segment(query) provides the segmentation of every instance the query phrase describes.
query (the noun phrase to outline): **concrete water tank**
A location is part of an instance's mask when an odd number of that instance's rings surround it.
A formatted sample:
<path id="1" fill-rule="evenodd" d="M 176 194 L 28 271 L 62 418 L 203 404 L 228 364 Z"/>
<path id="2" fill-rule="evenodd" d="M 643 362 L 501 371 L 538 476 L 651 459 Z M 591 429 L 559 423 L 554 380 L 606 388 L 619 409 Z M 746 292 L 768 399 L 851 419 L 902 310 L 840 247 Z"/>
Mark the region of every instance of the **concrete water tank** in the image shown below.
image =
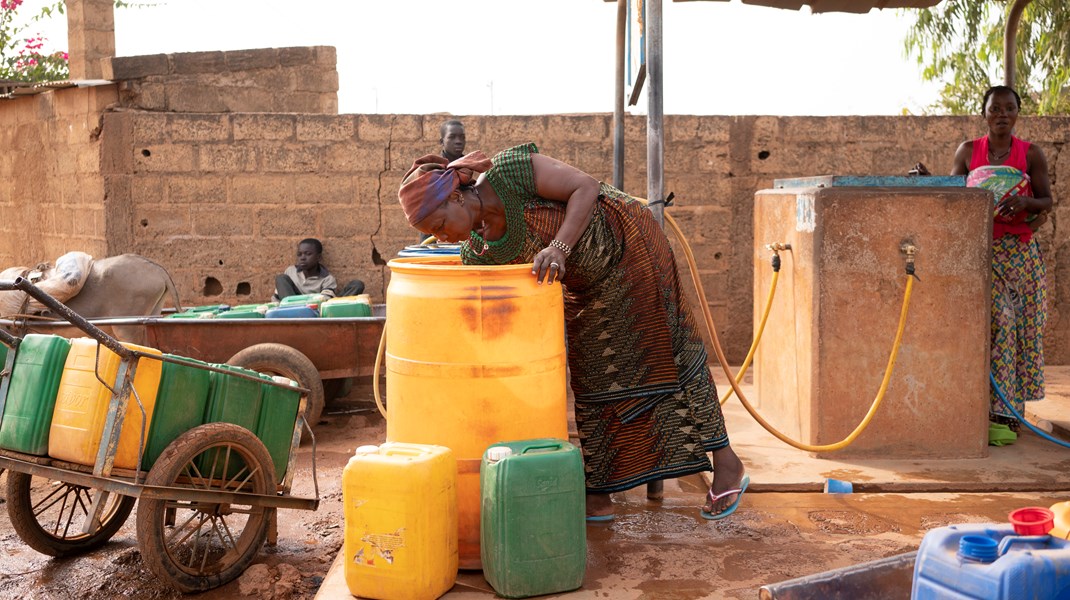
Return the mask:
<path id="1" fill-rule="evenodd" d="M 772 272 L 766 243 L 791 243 L 791 252 L 781 252 L 783 264 L 768 323 L 754 361 L 755 404 L 761 414 L 789 437 L 809 444 L 824 445 L 841 441 L 860 423 L 877 395 L 894 340 L 906 285 L 904 243 L 916 247 L 917 274 L 905 330 L 894 371 L 882 405 L 867 429 L 847 448 L 817 455 L 829 458 L 973 458 L 986 456 L 989 395 L 990 267 L 993 202 L 991 192 L 965 187 L 964 177 L 850 177 L 830 176 L 774 181 L 774 188 L 756 192 L 754 215 L 754 322 L 757 326 L 768 295 Z"/>

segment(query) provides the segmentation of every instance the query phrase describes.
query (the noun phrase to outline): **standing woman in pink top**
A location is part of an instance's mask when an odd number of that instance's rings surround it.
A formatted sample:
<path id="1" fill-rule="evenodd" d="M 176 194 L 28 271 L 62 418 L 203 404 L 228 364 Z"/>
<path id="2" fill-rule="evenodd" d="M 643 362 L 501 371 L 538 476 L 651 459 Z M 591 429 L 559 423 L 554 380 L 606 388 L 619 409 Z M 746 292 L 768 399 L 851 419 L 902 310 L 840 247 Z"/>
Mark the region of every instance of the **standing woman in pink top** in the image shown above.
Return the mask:
<path id="1" fill-rule="evenodd" d="M 1047 313 L 1044 263 L 1034 233 L 1053 206 L 1047 160 L 1041 148 L 1014 136 L 1013 132 L 1021 105 L 1020 97 L 1013 89 L 1005 86 L 994 86 L 984 93 L 983 114 L 989 130 L 987 136 L 963 142 L 955 153 L 952 175 L 967 175 L 967 186 L 992 189 L 996 201 L 993 227 L 991 357 L 991 370 L 1004 395 L 1020 414 L 1024 414 L 1024 402 L 1044 399 L 1043 331 Z M 1017 431 L 1020 425 L 992 390 L 989 419 Z"/>

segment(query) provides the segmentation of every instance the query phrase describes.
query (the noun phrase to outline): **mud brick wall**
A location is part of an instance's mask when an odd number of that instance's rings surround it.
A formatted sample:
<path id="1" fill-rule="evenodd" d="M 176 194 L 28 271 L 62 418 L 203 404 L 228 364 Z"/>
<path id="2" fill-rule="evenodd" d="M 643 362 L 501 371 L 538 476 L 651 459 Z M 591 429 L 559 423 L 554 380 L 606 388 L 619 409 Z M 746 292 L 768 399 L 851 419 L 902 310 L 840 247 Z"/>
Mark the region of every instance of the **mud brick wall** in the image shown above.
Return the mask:
<path id="1" fill-rule="evenodd" d="M 71 250 L 79 250 L 102 256 L 107 250 L 104 181 L 99 169 L 101 116 L 106 108 L 118 100 L 114 85 L 64 90 L 60 93 L 46 93 L 0 102 L 0 266 L 34 266 L 41 261 L 49 261 Z"/>
<path id="2" fill-rule="evenodd" d="M 104 78 L 119 81 L 122 105 L 152 111 L 205 113 L 218 112 L 286 112 L 324 114 L 336 114 L 338 82 L 335 48 L 320 46 L 181 53 L 112 58 L 104 63 Z"/>
<path id="3" fill-rule="evenodd" d="M 387 150 L 370 117 L 297 114 L 175 114 L 136 112 L 116 112 L 105 115 L 104 164 L 113 224 L 110 240 L 118 248 L 149 255 L 168 267 L 187 304 L 268 301 L 274 289 L 274 277 L 293 261 L 297 240 L 317 236 L 325 242 L 324 262 L 342 283 L 356 276 L 369 282 L 369 292 L 382 299 L 382 260 L 377 260 L 372 241 L 380 226 L 380 178 Z"/>
<path id="4" fill-rule="evenodd" d="M 381 301 L 390 276 L 385 262 L 419 238 L 404 219 L 396 199 L 397 185 L 415 157 L 438 150 L 438 127 L 446 115 L 335 115 L 268 112 L 167 112 L 136 109 L 113 87 L 67 89 L 0 102 L 0 142 L 7 151 L 0 154 L 0 211 L 0 263 L 32 264 L 77 248 L 99 256 L 137 251 L 165 265 L 174 274 L 185 305 L 263 301 L 271 294 L 273 276 L 291 261 L 296 241 L 309 235 L 325 243 L 325 262 L 341 281 L 361 278 L 376 301 Z M 766 259 L 765 253 L 754 252 L 753 195 L 780 177 L 901 174 L 920 159 L 935 173 L 948 173 L 956 144 L 984 130 L 979 117 L 866 117 L 670 116 L 666 118 L 665 190 L 675 192 L 677 204 L 669 210 L 691 241 L 722 341 L 731 361 L 741 362 L 752 336 L 752 261 Z M 463 116 L 471 150 L 482 149 L 490 154 L 517 143 L 535 141 L 544 153 L 568 161 L 607 181 L 612 175 L 611 115 L 597 115 Z M 1051 364 L 1070 362 L 1070 235 L 1062 224 L 1070 222 L 1070 208 L 1059 204 L 1040 234 L 1048 271 L 1051 310 L 1046 343 Z M 1042 146 L 1049 157 L 1056 201 L 1070 193 L 1070 155 L 1061 152 L 1070 118 L 1021 118 L 1018 133 Z M 626 119 L 625 191 L 646 194 L 645 118 Z"/>

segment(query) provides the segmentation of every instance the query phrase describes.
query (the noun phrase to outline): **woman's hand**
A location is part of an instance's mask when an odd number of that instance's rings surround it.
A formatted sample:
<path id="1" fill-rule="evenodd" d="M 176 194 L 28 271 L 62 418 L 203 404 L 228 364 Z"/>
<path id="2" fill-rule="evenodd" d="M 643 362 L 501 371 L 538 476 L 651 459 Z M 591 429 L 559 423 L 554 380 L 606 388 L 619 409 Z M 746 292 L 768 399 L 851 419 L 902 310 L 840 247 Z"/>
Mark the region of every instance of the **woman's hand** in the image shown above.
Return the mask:
<path id="1" fill-rule="evenodd" d="M 1010 219 L 1019 213 L 1025 211 L 1030 210 L 1032 198 L 1025 196 L 1010 196 L 1002 199 L 995 207 L 995 211 L 997 215 L 1005 218 Z"/>
<path id="2" fill-rule="evenodd" d="M 539 252 L 534 259 L 532 272 L 536 277 L 537 283 L 541 285 L 545 281 L 550 284 L 561 281 L 566 273 L 566 257 L 563 251 L 553 246 L 548 246 Z"/>

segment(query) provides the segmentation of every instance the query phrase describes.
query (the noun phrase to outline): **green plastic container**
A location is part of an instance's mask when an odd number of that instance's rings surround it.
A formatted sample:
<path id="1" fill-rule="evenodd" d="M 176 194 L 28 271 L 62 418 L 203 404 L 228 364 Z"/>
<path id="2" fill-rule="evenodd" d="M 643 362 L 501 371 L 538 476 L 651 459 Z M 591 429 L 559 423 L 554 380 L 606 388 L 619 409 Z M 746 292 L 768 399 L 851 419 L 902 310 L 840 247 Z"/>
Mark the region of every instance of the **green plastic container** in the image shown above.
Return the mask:
<path id="1" fill-rule="evenodd" d="M 481 465 L 481 560 L 485 578 L 501 597 L 520 598 L 570 591 L 582 586 L 586 564 L 585 482 L 580 450 L 567 441 L 555 439 L 538 439 L 495 444 L 484 453 Z"/>
<path id="2" fill-rule="evenodd" d="M 238 310 L 233 309 L 215 314 L 215 318 L 220 319 L 236 319 L 263 318 L 264 314 L 254 309 L 248 309 Z"/>
<path id="3" fill-rule="evenodd" d="M 62 337 L 51 335 L 28 334 L 22 340 L 17 350 L 0 428 L 0 448 L 32 455 L 47 456 L 50 426 L 66 358 L 70 350 L 70 342 Z"/>
<path id="4" fill-rule="evenodd" d="M 300 394 L 297 390 L 286 389 L 264 383 L 262 393 L 262 400 L 256 433 L 258 437 L 266 446 L 272 458 L 278 482 L 281 482 L 285 474 L 290 454 L 293 433 L 300 401 Z M 291 380 L 281 377 L 273 378 L 264 374 L 265 379 L 294 384 Z"/>
<path id="5" fill-rule="evenodd" d="M 282 306 L 293 304 L 318 304 L 323 302 L 329 298 L 327 295 L 316 293 L 318 294 L 308 294 L 291 296 L 284 298 L 279 301 L 279 305 Z"/>
<path id="6" fill-rule="evenodd" d="M 227 305 L 223 304 L 215 304 L 213 305 L 199 306 L 187 308 L 183 311 L 185 313 L 219 312 L 226 309 Z M 182 314 L 181 312 L 176 314 Z"/>
<path id="7" fill-rule="evenodd" d="M 365 302 L 342 300 L 331 300 L 320 305 L 320 311 L 321 317 L 327 318 L 336 317 L 371 317 L 371 306 Z"/>
<path id="8" fill-rule="evenodd" d="M 154 410 L 146 441 L 146 446 L 142 462 L 142 469 L 150 469 L 167 446 L 183 433 L 204 423 L 204 417 L 210 391 L 210 371 L 203 369 L 164 361 Z M 165 353 L 166 358 L 178 359 L 208 367 L 208 363 Z"/>
<path id="9" fill-rule="evenodd" d="M 244 311 L 261 309 L 266 310 L 280 305 L 276 302 L 265 302 L 267 303 L 246 304 L 230 307 L 229 310 L 233 310 Z"/>
<path id="10" fill-rule="evenodd" d="M 198 319 L 214 317 L 217 313 L 209 311 L 202 311 L 198 312 L 190 312 L 174 313 L 163 318 L 174 319 Z"/>
<path id="11" fill-rule="evenodd" d="M 221 422 L 232 423 L 245 428 L 255 434 L 257 429 L 262 399 L 262 383 L 255 381 L 210 371 L 211 386 L 204 418 L 204 423 Z M 260 378 L 262 374 L 245 368 L 221 364 L 213 364 L 212 366 L 237 373 L 242 373 Z M 200 467 L 206 474 L 210 468 L 210 457 L 203 456 Z M 233 477 L 239 470 L 235 467 L 228 470 L 228 477 Z M 218 464 L 222 464 L 221 456 Z"/>

